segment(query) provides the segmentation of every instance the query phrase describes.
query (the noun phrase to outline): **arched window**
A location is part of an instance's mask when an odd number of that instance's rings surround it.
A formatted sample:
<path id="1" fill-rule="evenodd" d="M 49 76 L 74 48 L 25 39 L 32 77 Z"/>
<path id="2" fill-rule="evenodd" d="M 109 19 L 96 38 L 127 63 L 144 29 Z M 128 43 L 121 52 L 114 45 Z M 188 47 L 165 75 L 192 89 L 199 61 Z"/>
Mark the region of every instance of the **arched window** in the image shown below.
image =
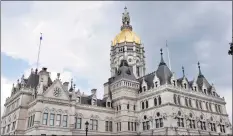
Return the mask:
<path id="1" fill-rule="evenodd" d="M 218 105 L 218 109 L 219 113 L 222 113 L 222 110 L 220 105 Z"/>
<path id="2" fill-rule="evenodd" d="M 161 97 L 159 95 L 158 100 L 158 104 L 161 105 Z"/>
<path id="3" fill-rule="evenodd" d="M 146 101 L 146 108 L 148 108 L 148 101 Z"/>
<path id="4" fill-rule="evenodd" d="M 194 90 L 197 91 L 197 87 L 195 86 L 194 85 Z"/>
<path id="5" fill-rule="evenodd" d="M 118 105 L 116 109 L 117 109 L 118 112 Z"/>
<path id="6" fill-rule="evenodd" d="M 187 86 L 186 83 L 184 83 L 184 87 L 186 90 Z"/>
<path id="7" fill-rule="evenodd" d="M 196 100 L 196 108 L 199 109 L 198 100 Z"/>
<path id="8" fill-rule="evenodd" d="M 188 98 L 186 96 L 185 100 L 185 104 L 188 108 Z"/>
<path id="9" fill-rule="evenodd" d="M 43 114 L 43 123 L 42 121 L 43 125 L 47 125 L 48 123 L 48 113 L 46 109 Z"/>
<path id="10" fill-rule="evenodd" d="M 129 104 L 127 104 L 127 109 L 129 109 Z"/>
<path id="11" fill-rule="evenodd" d="M 178 104 L 181 105 L 180 100 L 180 96 L 178 94 Z"/>
<path id="12" fill-rule="evenodd" d="M 146 86 L 143 86 L 143 90 L 145 93 L 146 89 Z"/>
<path id="13" fill-rule="evenodd" d="M 155 124 L 156 126 L 154 127 L 159 128 L 163 127 L 163 118 L 161 117 L 159 112 L 157 112 L 155 119 Z"/>
<path id="14" fill-rule="evenodd" d="M 173 81 L 173 85 L 176 86 L 176 83 L 174 79 Z"/>
<path id="15" fill-rule="evenodd" d="M 196 128 L 195 123 L 195 119 L 193 118 L 193 114 L 191 113 L 190 112 L 188 121 L 189 127 L 189 128 L 194 129 Z"/>
<path id="16" fill-rule="evenodd" d="M 198 123 L 201 129 L 202 130 L 206 130 L 206 123 L 203 119 L 203 115 L 201 115 L 200 118 L 201 119 Z"/>
<path id="17" fill-rule="evenodd" d="M 218 108 L 216 103 L 215 106 L 215 111 L 218 112 Z"/>
<path id="18" fill-rule="evenodd" d="M 136 68 L 137 74 L 137 76 L 140 76 L 140 73 L 138 65 Z"/>
<path id="19" fill-rule="evenodd" d="M 173 99 L 174 99 L 174 103 L 177 104 L 177 101 L 176 96 L 177 98 L 176 94 L 174 94 Z"/>
<path id="20" fill-rule="evenodd" d="M 121 110 L 121 105 L 119 105 L 119 110 Z"/>
<path id="21" fill-rule="evenodd" d="M 144 109 L 144 102 L 142 102 L 142 109 Z"/>
<path id="22" fill-rule="evenodd" d="M 180 127 L 184 127 L 184 119 L 181 115 L 181 113 L 182 112 L 178 111 L 178 116 L 176 117 L 177 121 L 177 126 Z"/>
<path id="23" fill-rule="evenodd" d="M 208 111 L 209 110 L 208 106 L 208 102 L 206 102 L 206 110 Z"/>
<path id="24" fill-rule="evenodd" d="M 209 104 L 209 108 L 211 112 L 212 111 L 212 107 L 210 102 Z"/>
<path id="25" fill-rule="evenodd" d="M 206 89 L 204 89 L 204 93 L 207 94 L 206 91 Z"/>
<path id="26" fill-rule="evenodd" d="M 216 132 L 216 123 L 213 122 L 213 117 L 211 117 L 210 120 L 209 124 L 210 128 L 210 130 Z"/>
<path id="27" fill-rule="evenodd" d="M 158 82 L 156 80 L 155 85 L 156 89 L 158 86 Z"/>
<path id="28" fill-rule="evenodd" d="M 189 100 L 189 106 L 192 107 L 192 101 L 190 97 Z"/>
<path id="29" fill-rule="evenodd" d="M 199 104 L 201 110 L 202 108 L 202 101 L 199 101 Z"/>
<path id="30" fill-rule="evenodd" d="M 157 98 L 154 98 L 154 106 L 157 106 Z"/>

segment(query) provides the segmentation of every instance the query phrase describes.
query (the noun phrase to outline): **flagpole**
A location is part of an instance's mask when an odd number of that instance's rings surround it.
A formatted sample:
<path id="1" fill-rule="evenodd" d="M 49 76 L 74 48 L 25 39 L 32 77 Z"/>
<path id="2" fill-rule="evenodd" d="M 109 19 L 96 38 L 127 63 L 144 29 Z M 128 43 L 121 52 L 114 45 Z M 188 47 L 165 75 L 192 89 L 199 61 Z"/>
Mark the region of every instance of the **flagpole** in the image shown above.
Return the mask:
<path id="1" fill-rule="evenodd" d="M 39 34 L 41 34 L 40 39 L 39 47 L 37 59 L 37 70 L 38 68 L 39 58 L 40 54 L 40 50 L 42 38 L 42 33 Z"/>
<path id="2" fill-rule="evenodd" d="M 170 70 L 171 70 L 170 57 L 169 51 L 167 43 L 167 39 L 166 41 L 166 45 L 168 57 L 169 65 Z"/>

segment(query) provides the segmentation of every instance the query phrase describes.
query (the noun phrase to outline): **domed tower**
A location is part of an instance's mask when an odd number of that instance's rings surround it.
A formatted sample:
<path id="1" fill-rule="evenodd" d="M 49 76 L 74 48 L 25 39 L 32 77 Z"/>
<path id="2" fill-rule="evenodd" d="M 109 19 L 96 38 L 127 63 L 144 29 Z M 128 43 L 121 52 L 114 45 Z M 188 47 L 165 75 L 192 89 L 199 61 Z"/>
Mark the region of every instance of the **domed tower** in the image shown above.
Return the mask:
<path id="1" fill-rule="evenodd" d="M 142 45 L 140 37 L 135 34 L 132 30 L 133 30 L 132 26 L 130 24 L 130 19 L 129 12 L 127 12 L 127 8 L 125 7 L 125 11 L 126 12 L 122 13 L 122 21 L 121 32 L 117 35 L 116 36 L 112 42 L 111 48 L 110 59 L 111 63 L 110 64 L 111 70 L 111 74 L 112 78 L 116 74 L 119 67 L 122 59 L 125 58 L 127 61 L 129 65 L 133 67 L 133 72 L 136 78 L 139 78 L 145 75 L 145 70 L 146 70 L 145 66 L 145 62 L 144 49 L 143 45 Z"/>

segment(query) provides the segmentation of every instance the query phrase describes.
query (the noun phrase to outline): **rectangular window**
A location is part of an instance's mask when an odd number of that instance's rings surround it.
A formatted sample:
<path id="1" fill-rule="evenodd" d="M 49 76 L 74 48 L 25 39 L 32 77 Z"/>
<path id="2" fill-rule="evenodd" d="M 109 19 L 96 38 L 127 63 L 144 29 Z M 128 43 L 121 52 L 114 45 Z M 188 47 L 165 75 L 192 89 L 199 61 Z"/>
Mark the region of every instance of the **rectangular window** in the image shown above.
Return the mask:
<path id="1" fill-rule="evenodd" d="M 121 122 L 119 122 L 119 129 L 121 132 Z"/>
<path id="2" fill-rule="evenodd" d="M 90 130 L 97 130 L 98 128 L 98 121 L 94 119 L 91 119 L 90 122 L 90 126 L 91 126 Z"/>
<path id="3" fill-rule="evenodd" d="M 222 113 L 221 107 L 222 106 L 218 105 L 218 109 L 219 113 Z"/>
<path id="4" fill-rule="evenodd" d="M 48 117 L 48 113 L 44 113 L 43 116 L 43 125 L 47 125 Z"/>
<path id="5" fill-rule="evenodd" d="M 117 131 L 119 131 L 118 122 L 117 124 Z"/>
<path id="6" fill-rule="evenodd" d="M 81 129 L 81 118 L 77 118 L 76 116 L 75 121 L 75 128 L 80 129 Z"/>
<path id="7" fill-rule="evenodd" d="M 28 118 L 28 124 L 27 126 L 29 129 L 30 125 L 30 119 L 31 117 Z"/>
<path id="8" fill-rule="evenodd" d="M 137 125 L 135 121 L 134 124 L 135 129 L 134 129 L 136 132 L 136 125 Z"/>
<path id="9" fill-rule="evenodd" d="M 143 122 L 143 130 L 146 130 L 146 122 Z"/>
<path id="10" fill-rule="evenodd" d="M 15 127 L 16 121 L 14 121 L 12 126 L 12 130 L 15 130 Z"/>
<path id="11" fill-rule="evenodd" d="M 112 132 L 112 121 L 109 121 L 109 131 Z"/>
<path id="12" fill-rule="evenodd" d="M 50 126 L 54 126 L 54 124 L 55 114 L 51 113 L 50 116 Z"/>
<path id="13" fill-rule="evenodd" d="M 160 127 L 163 127 L 163 120 L 164 119 L 160 118 Z"/>
<path id="14" fill-rule="evenodd" d="M 130 122 L 128 122 L 128 130 L 130 130 Z"/>
<path id="15" fill-rule="evenodd" d="M 67 115 L 63 115 L 63 127 L 67 127 L 68 116 Z"/>
<path id="16" fill-rule="evenodd" d="M 156 128 L 159 128 L 159 121 L 160 120 L 156 119 L 155 118 Z"/>
<path id="17" fill-rule="evenodd" d="M 133 122 L 131 122 L 131 131 L 133 131 Z"/>
<path id="18" fill-rule="evenodd" d="M 108 121 L 105 121 L 105 131 L 108 131 L 108 126 L 109 128 L 108 124 L 109 126 Z"/>
<path id="19" fill-rule="evenodd" d="M 2 134 L 5 134 L 5 128 L 7 127 L 3 127 L 3 131 Z"/>
<path id="20" fill-rule="evenodd" d="M 7 130 L 7 134 L 10 130 L 10 124 L 9 123 Z"/>
<path id="21" fill-rule="evenodd" d="M 32 117 L 32 126 L 34 126 L 34 125 L 35 113 Z"/>
<path id="22" fill-rule="evenodd" d="M 146 122 L 147 128 L 148 131 L 150 128 L 150 122 L 148 121 Z"/>
<path id="23" fill-rule="evenodd" d="M 33 116 L 31 116 L 30 119 L 29 127 L 32 127 L 32 120 Z"/>
<path id="24" fill-rule="evenodd" d="M 57 114 L 56 119 L 56 125 L 59 126 L 61 125 L 61 115 L 59 114 Z"/>

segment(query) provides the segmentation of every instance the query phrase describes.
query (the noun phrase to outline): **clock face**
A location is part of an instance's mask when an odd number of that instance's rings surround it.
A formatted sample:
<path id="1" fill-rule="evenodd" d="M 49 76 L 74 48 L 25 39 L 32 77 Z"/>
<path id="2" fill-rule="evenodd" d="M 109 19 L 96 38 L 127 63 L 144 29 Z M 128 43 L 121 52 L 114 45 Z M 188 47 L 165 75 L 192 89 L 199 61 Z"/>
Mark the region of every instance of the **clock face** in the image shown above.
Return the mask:
<path id="1" fill-rule="evenodd" d="M 54 95 L 55 97 L 59 97 L 61 93 L 61 92 L 60 88 L 55 88 L 54 91 Z"/>

